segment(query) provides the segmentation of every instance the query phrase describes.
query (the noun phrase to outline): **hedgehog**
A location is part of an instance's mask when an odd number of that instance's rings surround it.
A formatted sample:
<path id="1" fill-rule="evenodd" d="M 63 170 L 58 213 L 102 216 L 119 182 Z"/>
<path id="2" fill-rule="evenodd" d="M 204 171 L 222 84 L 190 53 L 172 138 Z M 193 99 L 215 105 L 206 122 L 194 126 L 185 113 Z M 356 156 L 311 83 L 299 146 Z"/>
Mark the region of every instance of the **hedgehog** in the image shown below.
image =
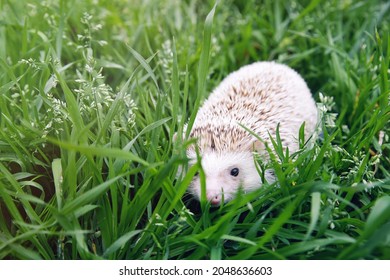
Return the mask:
<path id="1" fill-rule="evenodd" d="M 246 193 L 259 188 L 263 183 L 254 159 L 255 154 L 261 155 L 266 159 L 265 143 L 269 143 L 271 137 L 275 138 L 277 129 L 279 126 L 279 134 L 284 148 L 288 148 L 291 153 L 299 149 L 298 138 L 300 126 L 305 123 L 304 129 L 305 139 L 311 136 L 315 130 L 317 122 L 317 107 L 307 84 L 297 72 L 288 66 L 274 62 L 257 62 L 244 66 L 228 75 L 211 93 L 199 109 L 188 137 L 197 139 L 197 148 L 193 145 L 187 148 L 187 155 L 190 165 L 196 163 L 197 151 L 200 155 L 202 168 L 205 176 L 206 198 L 214 206 L 227 202 L 234 198 L 240 188 Z M 197 173 L 190 184 L 188 191 L 199 200 L 201 196 L 201 185 L 199 176 Z M 269 183 L 274 180 L 273 170 L 266 170 L 264 176 Z"/>

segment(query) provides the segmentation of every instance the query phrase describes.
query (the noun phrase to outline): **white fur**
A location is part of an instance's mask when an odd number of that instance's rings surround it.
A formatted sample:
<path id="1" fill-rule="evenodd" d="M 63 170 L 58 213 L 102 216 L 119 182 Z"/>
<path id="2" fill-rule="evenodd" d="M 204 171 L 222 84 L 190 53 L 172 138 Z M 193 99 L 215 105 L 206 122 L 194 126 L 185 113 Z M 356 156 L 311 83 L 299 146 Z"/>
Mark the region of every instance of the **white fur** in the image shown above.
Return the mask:
<path id="1" fill-rule="evenodd" d="M 293 152 L 298 149 L 298 134 L 300 126 L 305 122 L 305 134 L 308 138 L 314 131 L 317 121 L 317 107 L 306 84 L 299 74 L 287 66 L 271 62 L 258 62 L 243 67 L 227 76 L 211 94 L 199 110 L 189 137 L 198 138 L 198 147 L 202 157 L 201 164 L 206 176 L 206 197 L 214 204 L 221 203 L 222 195 L 225 202 L 232 199 L 240 186 L 247 192 L 260 187 L 262 183 L 253 159 L 253 149 L 261 154 L 265 154 L 261 149 L 261 145 L 256 145 L 256 139 L 242 128 L 239 124 L 243 125 L 253 131 L 264 141 L 269 141 L 269 134 L 275 138 L 277 124 L 280 124 L 280 134 L 283 145 Z M 196 197 L 200 197 L 200 185 L 199 178 L 194 178 L 189 189 Z M 194 147 L 190 147 L 187 152 L 189 158 L 196 159 Z M 239 175 L 235 177 L 229 174 L 232 168 L 239 168 Z M 266 177 L 272 179 L 270 173 L 266 173 Z"/>
<path id="2" fill-rule="evenodd" d="M 261 181 L 256 169 L 252 153 L 248 151 L 248 152 L 221 154 L 214 152 L 204 154 L 202 158 L 202 167 L 205 173 L 207 190 L 206 195 L 207 199 L 213 201 L 217 202 L 221 201 L 223 196 L 224 201 L 228 201 L 232 199 L 240 186 L 245 186 L 245 191 L 249 191 L 258 188 Z M 196 177 L 192 182 L 190 186 L 190 190 L 199 200 L 200 196 L 200 178 Z M 239 173 L 237 177 L 231 176 L 230 173 L 233 168 L 239 168 Z"/>

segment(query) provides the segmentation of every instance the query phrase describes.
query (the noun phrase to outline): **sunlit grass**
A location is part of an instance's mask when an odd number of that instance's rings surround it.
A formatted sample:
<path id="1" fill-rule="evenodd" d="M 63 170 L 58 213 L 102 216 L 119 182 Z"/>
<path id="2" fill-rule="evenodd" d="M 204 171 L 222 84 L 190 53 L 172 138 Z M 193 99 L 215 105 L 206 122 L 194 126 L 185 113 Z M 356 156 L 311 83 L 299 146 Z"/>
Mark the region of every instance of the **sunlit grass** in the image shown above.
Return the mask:
<path id="1" fill-rule="evenodd" d="M 384 1 L 222 1 L 216 6 L 197 1 L 41 1 L 0 1 L 0 258 L 15 259 L 389 259 L 390 193 L 390 113 L 389 60 L 390 56 L 389 19 L 390 4 Z M 235 200 L 216 208 L 194 201 L 185 191 L 198 168 L 195 164 L 186 174 L 177 176 L 179 165 L 185 165 L 184 149 L 187 143 L 173 142 L 174 132 L 181 134 L 185 122 L 191 125 L 204 98 L 230 72 L 248 63 L 259 60 L 275 60 L 290 65 L 304 77 L 312 91 L 322 115 L 317 138 L 305 146 L 307 139 L 300 138 L 302 150 L 287 155 L 276 138 L 273 144 L 277 152 L 269 163 L 260 162 L 261 169 L 270 164 L 278 178 L 278 183 L 266 184 L 252 194 L 239 194 Z"/>

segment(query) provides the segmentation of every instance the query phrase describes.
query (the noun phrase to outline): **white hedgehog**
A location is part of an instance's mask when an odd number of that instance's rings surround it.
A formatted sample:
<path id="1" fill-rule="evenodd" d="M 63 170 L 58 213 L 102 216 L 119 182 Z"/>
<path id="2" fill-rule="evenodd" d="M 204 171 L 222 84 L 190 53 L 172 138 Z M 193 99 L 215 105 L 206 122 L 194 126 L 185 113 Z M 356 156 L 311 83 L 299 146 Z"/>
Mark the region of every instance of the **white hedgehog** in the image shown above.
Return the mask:
<path id="1" fill-rule="evenodd" d="M 256 168 L 253 153 L 265 154 L 264 145 L 241 126 L 248 128 L 265 141 L 269 141 L 269 134 L 275 138 L 277 125 L 280 124 L 279 131 L 283 145 L 293 152 L 298 149 L 298 136 L 300 127 L 305 121 L 305 134 L 306 138 L 314 132 L 317 121 L 317 107 L 305 82 L 299 74 L 287 66 L 273 62 L 258 62 L 243 67 L 227 76 L 211 94 L 199 110 L 190 133 L 190 138 L 197 138 L 197 143 L 201 158 L 201 165 L 205 173 L 206 185 L 206 198 L 214 205 L 220 204 L 222 200 L 226 202 L 232 199 L 240 187 L 246 192 L 259 188 L 262 184 L 260 176 Z M 199 199 L 201 192 L 200 180 L 199 176 L 195 176 L 189 188 L 189 192 Z M 192 163 L 196 160 L 195 147 L 188 147 L 187 155 Z M 268 181 L 272 178 L 272 171 L 266 171 L 265 177 Z"/>

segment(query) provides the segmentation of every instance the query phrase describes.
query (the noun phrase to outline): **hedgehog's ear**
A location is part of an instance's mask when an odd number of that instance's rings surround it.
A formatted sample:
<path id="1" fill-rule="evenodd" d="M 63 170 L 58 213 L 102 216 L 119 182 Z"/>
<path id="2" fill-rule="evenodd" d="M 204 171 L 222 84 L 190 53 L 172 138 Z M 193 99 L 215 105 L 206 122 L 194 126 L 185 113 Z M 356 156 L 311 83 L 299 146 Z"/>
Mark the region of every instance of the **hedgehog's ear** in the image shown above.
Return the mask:
<path id="1" fill-rule="evenodd" d="M 252 151 L 260 152 L 265 150 L 265 146 L 264 142 L 258 139 L 254 139 L 254 140 L 251 145 L 251 147 L 250 147 Z"/>
<path id="2" fill-rule="evenodd" d="M 252 143 L 251 150 L 249 151 L 254 152 L 257 154 L 262 158 L 265 159 L 269 159 L 269 155 L 267 149 L 266 142 L 265 142 L 262 140 L 258 139 L 254 139 L 254 140 Z"/>

